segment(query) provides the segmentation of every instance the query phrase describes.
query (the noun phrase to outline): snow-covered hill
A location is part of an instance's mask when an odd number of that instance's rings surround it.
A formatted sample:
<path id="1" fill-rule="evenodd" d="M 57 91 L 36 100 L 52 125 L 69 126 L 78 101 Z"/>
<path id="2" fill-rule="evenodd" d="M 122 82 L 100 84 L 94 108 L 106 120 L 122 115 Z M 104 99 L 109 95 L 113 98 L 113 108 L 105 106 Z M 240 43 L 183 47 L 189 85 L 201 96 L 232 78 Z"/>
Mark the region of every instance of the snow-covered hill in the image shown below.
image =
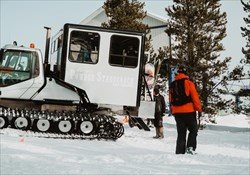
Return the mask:
<path id="1" fill-rule="evenodd" d="M 0 174 L 81 174 L 238 174 L 250 174 L 250 132 L 240 132 L 216 131 L 207 129 L 199 131 L 198 142 L 197 155 L 175 155 L 176 129 L 173 124 L 169 122 L 164 123 L 164 129 L 165 138 L 161 140 L 153 139 L 155 133 L 153 127 L 151 132 L 147 132 L 134 128 L 130 128 L 125 124 L 125 135 L 116 141 L 92 140 L 93 141 L 83 140 L 73 140 L 53 139 L 30 137 L 23 137 L 18 135 L 25 135 L 25 132 L 11 129 L 6 129 L 1 131 L 0 140 L 1 151 L 0 168 Z"/>

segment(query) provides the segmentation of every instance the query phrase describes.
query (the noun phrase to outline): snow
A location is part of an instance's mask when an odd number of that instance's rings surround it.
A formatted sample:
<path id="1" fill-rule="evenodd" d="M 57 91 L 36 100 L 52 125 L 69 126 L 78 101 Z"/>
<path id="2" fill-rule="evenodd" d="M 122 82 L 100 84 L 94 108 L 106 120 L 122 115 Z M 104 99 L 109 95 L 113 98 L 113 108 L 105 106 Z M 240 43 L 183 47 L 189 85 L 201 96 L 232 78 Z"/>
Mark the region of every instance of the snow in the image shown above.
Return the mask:
<path id="1" fill-rule="evenodd" d="M 220 116 L 216 117 L 217 126 L 218 125 L 225 126 L 240 127 L 245 128 L 249 127 L 250 123 L 250 118 L 245 115 L 241 114 L 239 115 L 233 114 L 229 114 L 231 115 L 224 116 Z M 246 122 L 247 121 L 249 122 Z"/>
<path id="2" fill-rule="evenodd" d="M 91 174 L 238 174 L 250 174 L 250 132 L 241 132 L 219 131 L 207 128 L 198 132 L 198 140 L 197 155 L 175 155 L 175 144 L 177 135 L 173 117 L 165 117 L 164 122 L 164 130 L 165 138 L 160 140 L 151 138 L 156 134 L 153 127 L 150 132 L 143 131 L 136 128 L 131 128 L 126 124 L 124 124 L 125 129 L 125 133 L 121 138 L 116 141 L 94 140 L 77 140 L 38 138 L 27 135 L 25 131 L 20 131 L 8 128 L 1 131 L 0 140 L 0 151 L 1 155 L 0 160 L 0 174 Z M 217 118 L 217 127 L 223 128 L 224 126 L 249 128 L 249 117 L 241 115 L 230 115 Z"/>

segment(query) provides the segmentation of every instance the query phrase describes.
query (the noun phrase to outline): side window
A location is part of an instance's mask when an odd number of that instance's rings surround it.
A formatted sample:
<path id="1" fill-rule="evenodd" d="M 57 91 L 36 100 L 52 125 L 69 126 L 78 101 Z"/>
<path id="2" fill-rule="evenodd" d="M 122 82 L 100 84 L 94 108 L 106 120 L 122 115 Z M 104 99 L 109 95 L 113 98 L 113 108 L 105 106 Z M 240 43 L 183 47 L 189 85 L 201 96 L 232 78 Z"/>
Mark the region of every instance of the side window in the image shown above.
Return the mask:
<path id="1" fill-rule="evenodd" d="M 54 51 L 55 53 L 57 51 L 58 45 L 58 40 L 55 40 Z"/>
<path id="2" fill-rule="evenodd" d="M 61 47 L 62 47 L 62 43 L 63 45 L 62 40 L 62 35 L 60 35 L 57 40 L 58 40 L 58 44 L 57 47 L 58 45 L 57 50 Z"/>
<path id="3" fill-rule="evenodd" d="M 74 62 L 83 63 L 90 63 L 95 64 L 98 62 L 99 48 L 100 40 L 100 36 L 98 33 L 79 31 L 72 31 L 70 37 L 69 60 Z"/>
<path id="4" fill-rule="evenodd" d="M 56 50 L 56 39 L 53 43 L 53 54 Z"/>
<path id="5" fill-rule="evenodd" d="M 110 54 L 109 58 L 109 62 L 112 66 L 116 66 L 132 68 L 136 68 L 138 64 L 139 43 L 139 39 L 138 38 L 125 36 L 113 35 L 111 38 Z"/>
<path id="6" fill-rule="evenodd" d="M 62 48 L 62 35 L 59 36 L 59 37 L 54 40 L 53 41 L 51 47 L 51 53 L 53 53 L 57 51 L 61 46 Z"/>

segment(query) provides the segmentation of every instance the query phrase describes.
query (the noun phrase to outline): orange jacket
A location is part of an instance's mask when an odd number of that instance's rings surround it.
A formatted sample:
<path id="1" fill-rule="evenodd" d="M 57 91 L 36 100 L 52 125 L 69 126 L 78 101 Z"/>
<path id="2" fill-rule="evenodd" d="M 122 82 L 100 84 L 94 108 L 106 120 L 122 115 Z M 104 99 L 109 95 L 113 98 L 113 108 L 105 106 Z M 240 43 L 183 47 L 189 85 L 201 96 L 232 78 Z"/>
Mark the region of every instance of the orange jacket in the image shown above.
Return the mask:
<path id="1" fill-rule="evenodd" d="M 191 95 L 192 102 L 190 102 L 186 104 L 179 106 L 175 106 L 171 105 L 172 114 L 185 113 L 196 112 L 194 111 L 202 112 L 201 102 L 200 101 L 199 96 L 197 92 L 196 88 L 193 82 L 189 80 L 185 80 L 185 92 L 187 96 Z M 182 73 L 180 73 L 176 75 L 175 80 L 179 80 L 185 78 L 189 78 L 188 76 Z M 171 93 L 169 93 L 169 96 L 171 102 Z"/>

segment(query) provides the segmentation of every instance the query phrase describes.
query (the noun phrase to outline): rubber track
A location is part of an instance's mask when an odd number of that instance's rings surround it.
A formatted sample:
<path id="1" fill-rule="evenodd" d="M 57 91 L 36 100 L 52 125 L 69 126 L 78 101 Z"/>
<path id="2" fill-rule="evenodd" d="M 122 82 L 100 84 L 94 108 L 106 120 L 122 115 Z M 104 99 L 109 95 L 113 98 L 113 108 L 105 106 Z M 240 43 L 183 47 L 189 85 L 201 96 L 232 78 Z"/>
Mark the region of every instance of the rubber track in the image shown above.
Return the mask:
<path id="1" fill-rule="evenodd" d="M 63 112 L 65 111 L 57 112 L 58 111 L 53 112 L 33 110 L 22 109 L 15 109 L 0 107 L 0 118 L 7 120 L 7 125 L 1 128 L 1 134 L 5 134 L 6 132 L 3 128 L 12 128 L 19 129 L 15 125 L 15 120 L 19 117 L 24 117 L 29 121 L 30 125 L 26 128 L 20 129 L 26 131 L 27 132 L 22 134 L 26 135 L 27 134 L 32 136 L 39 137 L 48 138 L 71 139 L 90 139 L 88 140 L 96 139 L 115 140 L 121 137 L 124 133 L 124 128 L 122 124 L 118 122 L 115 118 L 111 116 L 103 115 L 92 114 L 84 112 Z M 45 119 L 50 121 L 50 129 L 46 132 L 40 132 L 35 126 L 36 121 L 40 119 Z M 87 134 L 80 131 L 79 124 L 83 121 L 88 121 L 92 123 L 94 127 L 93 131 Z M 71 130 L 67 133 L 62 133 L 58 128 L 58 123 L 61 121 L 70 121 L 73 126 Z"/>

